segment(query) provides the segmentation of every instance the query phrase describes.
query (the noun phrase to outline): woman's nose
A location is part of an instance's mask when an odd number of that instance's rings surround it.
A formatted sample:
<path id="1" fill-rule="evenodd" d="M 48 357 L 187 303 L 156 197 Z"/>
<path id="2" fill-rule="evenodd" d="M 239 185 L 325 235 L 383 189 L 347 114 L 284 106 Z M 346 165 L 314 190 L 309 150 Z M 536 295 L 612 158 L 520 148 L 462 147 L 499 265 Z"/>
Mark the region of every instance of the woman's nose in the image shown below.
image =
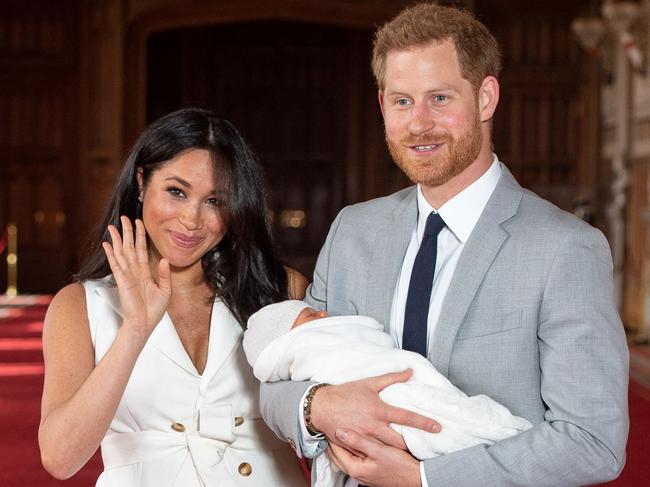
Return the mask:
<path id="1" fill-rule="evenodd" d="M 201 226 L 201 212 L 200 205 L 196 204 L 188 204 L 187 206 L 181 214 L 179 219 L 181 224 L 188 230 L 198 230 Z"/>

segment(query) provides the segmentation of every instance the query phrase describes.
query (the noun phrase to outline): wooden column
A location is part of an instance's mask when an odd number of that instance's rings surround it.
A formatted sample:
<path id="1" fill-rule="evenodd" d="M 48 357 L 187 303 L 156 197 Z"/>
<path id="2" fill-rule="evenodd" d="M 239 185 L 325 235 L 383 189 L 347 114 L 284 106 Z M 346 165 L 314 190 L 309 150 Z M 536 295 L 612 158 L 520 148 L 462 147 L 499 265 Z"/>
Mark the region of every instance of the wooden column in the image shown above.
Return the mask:
<path id="1" fill-rule="evenodd" d="M 123 2 L 119 0 L 91 0 L 83 2 L 81 34 L 80 115 L 79 150 L 80 170 L 78 175 L 83 217 L 81 228 L 88 230 L 98 221 L 105 207 L 117 174 L 124 158 L 122 139 L 124 50 Z"/>

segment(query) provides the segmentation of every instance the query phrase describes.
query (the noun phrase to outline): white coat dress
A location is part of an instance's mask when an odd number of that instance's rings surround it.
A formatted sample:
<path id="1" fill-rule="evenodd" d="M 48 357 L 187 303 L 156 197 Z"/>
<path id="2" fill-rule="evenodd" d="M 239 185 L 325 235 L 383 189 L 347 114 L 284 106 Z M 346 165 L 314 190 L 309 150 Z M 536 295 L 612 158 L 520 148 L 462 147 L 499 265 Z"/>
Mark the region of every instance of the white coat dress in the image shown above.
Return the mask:
<path id="1" fill-rule="evenodd" d="M 248 486 L 289 487 L 306 485 L 294 453 L 268 429 L 261 418 L 259 403 L 259 386 L 244 355 L 242 347 L 242 329 L 225 305 L 217 299 L 212 309 L 207 362 L 203 374 L 198 373 L 185 350 L 167 312 L 155 328 L 137 360 L 123 396 L 101 446 L 104 469 L 95 487 L 233 487 Z M 117 289 L 110 277 L 84 283 L 90 330 L 97 364 L 113 343 L 121 322 L 120 303 Z"/>

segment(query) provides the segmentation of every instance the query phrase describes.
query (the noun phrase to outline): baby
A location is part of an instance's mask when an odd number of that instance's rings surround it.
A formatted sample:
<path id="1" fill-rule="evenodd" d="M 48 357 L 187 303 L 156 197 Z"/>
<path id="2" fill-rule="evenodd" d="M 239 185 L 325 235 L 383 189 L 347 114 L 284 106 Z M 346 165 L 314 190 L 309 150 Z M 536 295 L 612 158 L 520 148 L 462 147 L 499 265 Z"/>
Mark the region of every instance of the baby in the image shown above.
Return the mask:
<path id="1" fill-rule="evenodd" d="M 243 342 L 244 350 L 257 378 L 264 383 L 285 380 L 303 381 L 307 380 L 337 384 L 412 368 L 413 372 L 408 382 L 390 385 L 379 393 L 382 400 L 392 405 L 413 411 L 436 420 L 442 427 L 438 434 L 398 425 L 390 424 L 404 439 L 411 453 L 418 459 L 430 458 L 480 444 L 490 444 L 515 435 L 532 427 L 528 420 L 512 415 L 507 408 L 485 395 L 467 396 L 436 370 L 428 360 L 419 354 L 397 348 L 392 338 L 376 320 L 365 316 L 342 316 L 328 317 L 327 312 L 314 310 L 301 301 L 290 300 L 264 307 L 249 319 Z M 329 460 L 326 454 L 316 458 L 312 474 L 314 486 L 330 486 L 343 485 L 343 476 Z"/>

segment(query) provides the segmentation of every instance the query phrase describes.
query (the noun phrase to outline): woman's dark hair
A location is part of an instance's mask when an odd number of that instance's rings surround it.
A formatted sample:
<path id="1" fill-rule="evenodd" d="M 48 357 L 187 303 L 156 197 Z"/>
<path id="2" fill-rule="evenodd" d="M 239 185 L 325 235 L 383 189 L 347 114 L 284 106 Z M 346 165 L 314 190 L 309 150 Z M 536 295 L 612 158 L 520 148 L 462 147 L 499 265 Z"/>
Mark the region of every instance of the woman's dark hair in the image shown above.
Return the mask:
<path id="1" fill-rule="evenodd" d="M 102 278 L 112 272 L 101 245 L 103 241 L 111 241 L 107 228 L 111 223 L 121 231 L 120 216 L 124 215 L 131 219 L 141 218 L 142 206 L 138 199 L 140 193 L 136 177 L 138 170 L 142 170 L 145 187 L 153 173 L 182 152 L 193 149 L 203 149 L 209 151 L 214 162 L 219 186 L 226 185 L 228 197 L 221 210 L 227 230 L 223 239 L 201 258 L 204 277 L 213 290 L 215 296 L 221 298 L 243 327 L 252 313 L 264 306 L 287 298 L 287 274 L 280 261 L 276 258 L 271 230 L 268 218 L 266 187 L 261 166 L 250 148 L 236 128 L 228 121 L 217 117 L 213 112 L 204 109 L 188 108 L 173 112 L 152 123 L 141 135 L 128 156 L 112 195 L 102 223 L 91 242 L 91 250 L 75 280 L 80 281 Z"/>

